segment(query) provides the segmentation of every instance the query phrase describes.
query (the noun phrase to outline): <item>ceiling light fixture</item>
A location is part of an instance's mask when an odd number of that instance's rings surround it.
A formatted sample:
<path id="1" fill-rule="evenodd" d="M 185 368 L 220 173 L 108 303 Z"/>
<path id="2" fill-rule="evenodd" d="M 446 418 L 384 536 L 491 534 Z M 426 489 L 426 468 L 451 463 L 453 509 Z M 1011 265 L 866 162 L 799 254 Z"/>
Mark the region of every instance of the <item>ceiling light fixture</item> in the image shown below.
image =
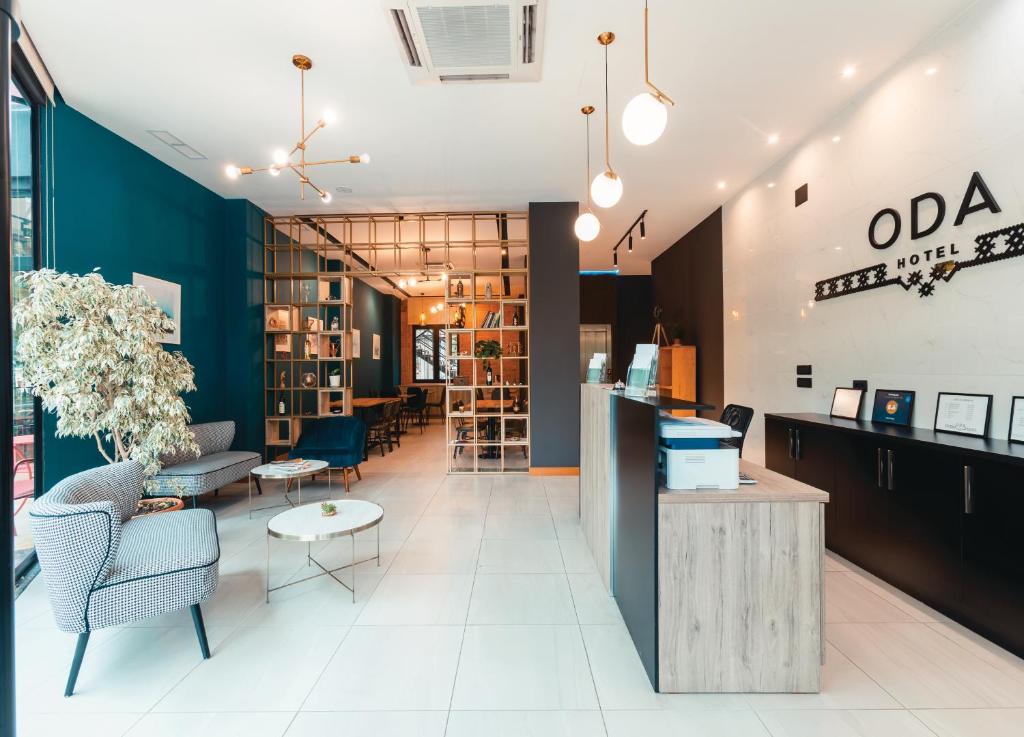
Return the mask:
<path id="1" fill-rule="evenodd" d="M 839 143 L 841 140 L 841 136 L 837 135 L 836 135 L 831 139 L 833 143 Z"/>
<path id="2" fill-rule="evenodd" d="M 856 74 L 857 68 L 854 64 L 848 64 L 841 70 L 841 74 L 842 78 L 847 79 L 852 78 Z"/>
<path id="3" fill-rule="evenodd" d="M 604 47 L 605 115 L 605 158 L 606 170 L 593 179 L 590 190 L 594 203 L 603 208 L 610 208 L 620 201 L 623 191 L 623 184 L 621 178 L 615 173 L 610 164 L 609 143 L 608 70 L 608 46 L 615 40 L 615 34 L 609 31 L 601 33 L 597 38 L 599 44 Z"/>
<path id="4" fill-rule="evenodd" d="M 780 139 L 779 133 L 772 133 L 767 138 L 767 143 L 770 145 L 774 145 L 778 143 Z"/>
<path id="5" fill-rule="evenodd" d="M 675 105 L 674 101 L 652 83 L 649 76 L 649 51 L 648 6 L 645 0 L 644 15 L 644 80 L 647 90 L 633 98 L 624 109 L 622 117 L 622 125 L 625 136 L 633 144 L 643 146 L 655 142 L 663 133 L 667 124 L 667 105 Z"/>
<path id="6" fill-rule="evenodd" d="M 332 195 L 309 180 L 306 171 L 307 167 L 335 164 L 368 164 L 370 159 L 368 154 L 355 155 L 340 159 L 306 161 L 305 153 L 308 142 L 316 132 L 336 121 L 336 115 L 331 111 L 325 111 L 312 130 L 307 133 L 305 126 L 304 75 L 312 66 L 311 60 L 303 55 L 297 54 L 292 57 L 292 63 L 300 72 L 300 139 L 290 151 L 280 148 L 274 150 L 271 157 L 273 163 L 266 167 L 257 168 L 249 167 L 240 167 L 230 164 L 225 167 L 225 175 L 231 179 L 261 171 L 266 171 L 272 176 L 278 176 L 281 170 L 287 168 L 295 172 L 300 182 L 300 199 L 304 199 L 305 187 L 310 186 L 325 204 L 331 202 Z M 292 158 L 298 152 L 298 161 L 293 162 Z"/>
<path id="7" fill-rule="evenodd" d="M 775 182 L 769 182 L 767 185 L 768 188 L 773 188 L 776 186 Z"/>
<path id="8" fill-rule="evenodd" d="M 925 70 L 925 75 L 928 76 L 932 76 L 936 74 L 938 70 L 934 67 L 930 67 Z"/>
<path id="9" fill-rule="evenodd" d="M 724 190 L 727 186 L 725 181 L 719 181 L 716 186 L 717 186 L 717 189 L 722 190 Z"/>
<path id="10" fill-rule="evenodd" d="M 646 237 L 645 218 L 647 211 L 646 208 L 632 223 L 613 248 L 613 265 L 618 267 L 618 249 L 623 242 L 627 241 L 627 251 L 632 254 L 633 248 L 633 231 L 639 226 L 642 240 Z"/>
<path id="11" fill-rule="evenodd" d="M 587 105 L 581 108 L 581 113 L 585 116 L 586 126 L 586 155 L 587 169 L 585 185 L 587 189 L 587 206 L 586 211 L 578 216 L 574 225 L 575 234 L 580 241 L 587 242 L 593 241 L 598 235 L 600 231 L 600 223 L 597 217 L 591 212 L 590 183 L 590 139 L 589 126 L 590 116 L 594 111 L 594 106 Z"/>

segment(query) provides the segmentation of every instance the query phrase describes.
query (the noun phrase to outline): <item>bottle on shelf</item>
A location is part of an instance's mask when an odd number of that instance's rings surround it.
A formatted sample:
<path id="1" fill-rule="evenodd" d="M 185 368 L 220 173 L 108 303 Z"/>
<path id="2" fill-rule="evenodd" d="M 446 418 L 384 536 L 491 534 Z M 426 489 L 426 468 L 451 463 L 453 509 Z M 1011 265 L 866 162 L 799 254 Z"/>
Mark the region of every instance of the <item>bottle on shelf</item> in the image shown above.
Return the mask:
<path id="1" fill-rule="evenodd" d="M 286 415 L 286 408 L 285 403 L 283 398 L 278 401 L 278 415 Z"/>
<path id="2" fill-rule="evenodd" d="M 491 284 L 489 282 L 485 284 L 485 298 L 489 300 L 492 299 L 492 294 L 493 296 Z"/>
<path id="3" fill-rule="evenodd" d="M 486 369 L 486 376 L 485 381 L 487 386 L 491 386 L 493 383 L 493 373 L 492 369 L 489 364 Z"/>

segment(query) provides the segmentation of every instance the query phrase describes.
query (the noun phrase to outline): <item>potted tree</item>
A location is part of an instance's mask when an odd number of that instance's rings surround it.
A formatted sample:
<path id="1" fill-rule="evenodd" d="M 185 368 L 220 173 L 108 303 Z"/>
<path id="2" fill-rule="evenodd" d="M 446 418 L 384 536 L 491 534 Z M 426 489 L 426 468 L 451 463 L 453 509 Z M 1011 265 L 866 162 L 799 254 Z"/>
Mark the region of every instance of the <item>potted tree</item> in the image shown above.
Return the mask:
<path id="1" fill-rule="evenodd" d="M 15 306 L 13 317 L 18 336 L 17 353 L 26 386 L 41 400 L 43 409 L 57 414 L 57 437 L 94 437 L 99 453 L 109 464 L 135 458 L 150 477 L 160 469 L 160 455 L 171 451 L 200 452 L 188 425 L 190 417 L 180 393 L 195 390 L 193 367 L 179 351 L 165 352 L 157 337 L 175 331 L 174 323 L 140 286 L 108 284 L 96 270 L 83 276 L 46 269 L 19 274 L 16 282 L 28 292 Z"/>

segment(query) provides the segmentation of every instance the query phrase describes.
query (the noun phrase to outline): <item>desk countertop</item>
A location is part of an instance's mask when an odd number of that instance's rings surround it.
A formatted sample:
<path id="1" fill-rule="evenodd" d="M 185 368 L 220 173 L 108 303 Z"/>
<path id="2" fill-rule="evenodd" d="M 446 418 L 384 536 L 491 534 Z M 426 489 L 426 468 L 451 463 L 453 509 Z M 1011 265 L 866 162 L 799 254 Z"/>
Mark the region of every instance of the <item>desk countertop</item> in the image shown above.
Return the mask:
<path id="1" fill-rule="evenodd" d="M 756 484 L 741 484 L 739 489 L 731 490 L 670 490 L 662 486 L 658 489 L 658 504 L 683 503 L 798 502 L 826 502 L 830 499 L 828 493 L 748 461 L 740 460 L 740 470 L 756 480 Z"/>

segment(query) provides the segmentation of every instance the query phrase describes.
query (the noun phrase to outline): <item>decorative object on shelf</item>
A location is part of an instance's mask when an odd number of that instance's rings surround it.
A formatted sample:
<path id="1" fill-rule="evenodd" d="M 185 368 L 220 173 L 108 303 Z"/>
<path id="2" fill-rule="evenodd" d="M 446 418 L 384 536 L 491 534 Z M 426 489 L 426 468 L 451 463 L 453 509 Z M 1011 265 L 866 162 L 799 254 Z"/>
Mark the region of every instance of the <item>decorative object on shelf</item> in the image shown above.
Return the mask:
<path id="1" fill-rule="evenodd" d="M 613 169 L 610 162 L 608 87 L 608 46 L 615 40 L 615 34 L 609 31 L 601 33 L 597 38 L 599 44 L 604 47 L 605 116 L 605 160 L 606 170 L 595 177 L 591 185 L 591 195 L 594 203 L 603 208 L 610 208 L 619 202 L 623 193 L 623 184 L 621 179 Z"/>
<path id="2" fill-rule="evenodd" d="M 173 324 L 172 329 L 159 333 L 158 341 L 161 343 L 181 345 L 181 285 L 171 282 L 137 273 L 133 273 L 133 285 L 141 288 L 164 313 Z"/>
<path id="3" fill-rule="evenodd" d="M 663 313 L 663 308 L 659 306 L 655 306 L 653 310 L 653 316 L 655 323 L 654 331 L 653 332 L 651 342 L 656 345 L 669 345 L 668 337 L 661 322 L 661 318 Z"/>
<path id="4" fill-rule="evenodd" d="M 1009 442 L 1024 443 L 1024 397 L 1018 396 L 1014 396 L 1011 401 L 1010 424 L 1008 434 Z"/>
<path id="5" fill-rule="evenodd" d="M 373 334 L 372 339 L 372 360 L 380 360 L 381 356 L 381 351 L 380 334 Z"/>
<path id="6" fill-rule="evenodd" d="M 875 422 L 900 426 L 910 426 L 911 424 L 915 395 L 915 391 L 903 390 L 896 390 L 876 389 L 875 393 L 871 421 Z"/>
<path id="7" fill-rule="evenodd" d="M 304 388 L 314 388 L 318 385 L 316 373 L 308 372 L 304 372 L 301 378 L 301 383 Z"/>
<path id="8" fill-rule="evenodd" d="M 517 395 L 513 400 L 511 407 L 511 411 L 515 414 L 518 414 L 520 410 L 520 405 L 519 400 Z M 518 440 L 518 437 L 514 438 Z"/>
<path id="9" fill-rule="evenodd" d="M 161 468 L 160 455 L 174 451 L 198 456 L 199 449 L 188 426 L 189 414 L 181 393 L 195 391 L 193 366 L 179 351 L 165 351 L 157 337 L 175 331 L 175 323 L 141 286 L 108 284 L 96 270 L 81 276 L 44 269 L 18 274 L 14 285 L 25 292 L 13 308 L 13 323 L 19 337 L 15 350 L 23 385 L 41 400 L 43 410 L 57 413 L 58 435 L 95 439 L 100 454 L 109 464 L 132 459 L 140 461 L 149 476 Z"/>
<path id="10" fill-rule="evenodd" d="M 458 299 L 464 297 L 464 287 L 463 283 L 460 278 L 455 285 L 455 295 Z"/>
<path id="11" fill-rule="evenodd" d="M 590 134 L 589 127 L 590 116 L 595 110 L 594 106 L 588 105 L 581 108 L 581 112 L 585 116 L 586 126 L 586 175 L 585 186 L 587 193 L 587 210 L 579 215 L 574 224 L 574 231 L 579 241 L 589 242 L 595 239 L 600 231 L 600 222 L 591 210 L 590 184 L 591 180 L 590 153 Z"/>
<path id="12" fill-rule="evenodd" d="M 489 281 L 485 283 L 485 299 L 489 300 L 493 298 L 492 288 Z"/>
<path id="13" fill-rule="evenodd" d="M 329 379 L 329 387 L 340 387 L 341 383 L 341 368 L 335 368 L 330 372 Z"/>
<path id="14" fill-rule="evenodd" d="M 283 389 L 287 389 L 286 382 L 286 372 L 282 370 L 279 376 L 279 388 Z"/>
<path id="15" fill-rule="evenodd" d="M 338 315 L 332 317 L 331 321 L 331 325 L 330 329 L 333 331 L 338 331 L 340 328 L 340 321 Z"/>
<path id="16" fill-rule="evenodd" d="M 518 308 L 513 308 L 512 326 L 516 327 L 519 326 L 519 315 Z"/>
<path id="17" fill-rule="evenodd" d="M 307 281 L 303 281 L 301 286 L 302 296 L 302 302 L 312 302 L 312 286 L 311 282 Z"/>
<path id="18" fill-rule="evenodd" d="M 856 420 L 859 417 L 864 391 L 860 389 L 836 387 L 830 412 L 830 416 L 840 418 Z"/>
<path id="19" fill-rule="evenodd" d="M 306 338 L 304 342 L 304 359 L 311 359 L 311 352 L 312 346 L 310 338 Z"/>
<path id="20" fill-rule="evenodd" d="M 326 517 L 331 517 L 336 516 L 337 512 L 337 507 L 334 503 L 327 501 L 321 503 L 321 516 Z"/>
<path id="21" fill-rule="evenodd" d="M 489 339 L 478 340 L 475 345 L 475 357 L 480 359 L 495 358 L 500 358 L 502 354 L 502 350 L 498 341 Z"/>
<path id="22" fill-rule="evenodd" d="M 286 407 L 285 402 L 283 398 L 281 398 L 278 403 L 278 415 L 286 415 Z"/>
<path id="23" fill-rule="evenodd" d="M 631 143 L 641 146 L 649 145 L 659 139 L 666 127 L 668 114 L 667 105 L 675 105 L 674 101 L 659 89 L 650 81 L 649 70 L 649 45 L 648 8 L 645 0 L 644 15 L 644 82 L 647 90 L 633 98 L 624 109 L 622 116 L 622 126 L 625 136 Z"/>
<path id="24" fill-rule="evenodd" d="M 993 395 L 938 392 L 934 427 L 935 431 L 978 437 L 986 437 L 991 413 Z"/>
<path id="25" fill-rule="evenodd" d="M 271 315 L 268 319 L 267 324 L 269 329 L 274 330 L 278 328 L 279 326 L 278 322 L 275 316 Z"/>
<path id="26" fill-rule="evenodd" d="M 353 155 L 345 158 L 310 161 L 306 160 L 306 150 L 309 140 L 321 129 L 334 122 L 335 118 L 334 114 L 327 110 L 310 132 L 305 133 L 304 75 L 312 66 L 312 61 L 304 55 L 297 54 L 292 57 L 292 63 L 300 72 L 300 114 L 301 138 L 289 152 L 283 149 L 276 149 L 273 153 L 273 162 L 265 168 L 241 167 L 231 164 L 225 166 L 225 174 L 231 179 L 261 171 L 266 171 L 272 176 L 278 176 L 282 169 L 290 169 L 298 176 L 300 183 L 300 199 L 304 199 L 305 187 L 310 186 L 318 195 L 323 203 L 329 203 L 332 199 L 330 193 L 310 181 L 307 172 L 308 167 L 335 164 L 368 164 L 370 159 L 369 154 Z M 297 151 L 299 155 L 298 161 L 291 161 Z"/>

